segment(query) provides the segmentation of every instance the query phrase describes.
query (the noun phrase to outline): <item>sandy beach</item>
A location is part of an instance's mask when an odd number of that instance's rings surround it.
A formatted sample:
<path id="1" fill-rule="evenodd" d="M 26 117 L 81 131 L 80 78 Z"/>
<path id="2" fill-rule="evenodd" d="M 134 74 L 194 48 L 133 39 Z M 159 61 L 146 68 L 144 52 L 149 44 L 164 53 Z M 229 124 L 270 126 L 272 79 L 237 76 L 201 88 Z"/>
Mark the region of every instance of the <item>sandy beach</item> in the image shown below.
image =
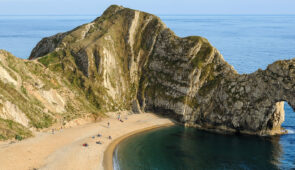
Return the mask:
<path id="1" fill-rule="evenodd" d="M 173 124 L 170 119 L 159 117 L 150 113 L 127 115 L 128 114 L 120 116 L 124 122 L 117 121 L 115 114 L 109 113 L 110 117 L 102 120 L 100 122 L 88 124 L 66 129 L 58 130 L 53 134 L 50 132 L 42 132 L 35 134 L 35 137 L 11 144 L 7 143 L 0 143 L 0 170 L 31 170 L 36 169 L 73 170 L 112 169 L 112 152 L 116 145 L 123 139 L 136 133 L 158 127 L 171 125 Z M 88 144 L 88 147 L 83 147 L 84 142 Z M 103 144 L 95 144 L 98 140 Z M 101 133 L 101 137 L 96 136 Z M 112 139 L 107 138 L 111 135 Z M 108 127 L 108 122 L 110 123 L 110 127 Z"/>

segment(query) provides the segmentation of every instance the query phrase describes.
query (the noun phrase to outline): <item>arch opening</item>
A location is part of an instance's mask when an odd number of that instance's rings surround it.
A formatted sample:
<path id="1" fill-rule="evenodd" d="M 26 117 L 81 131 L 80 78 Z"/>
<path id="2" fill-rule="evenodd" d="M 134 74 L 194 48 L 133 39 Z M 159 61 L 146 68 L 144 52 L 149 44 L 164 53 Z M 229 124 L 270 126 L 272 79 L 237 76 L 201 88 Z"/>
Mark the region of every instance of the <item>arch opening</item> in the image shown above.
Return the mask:
<path id="1" fill-rule="evenodd" d="M 295 134 L 295 112 L 291 106 L 286 102 L 285 101 L 284 107 L 285 113 L 285 117 L 283 122 L 281 126 L 285 129 L 286 129 L 288 133 Z"/>

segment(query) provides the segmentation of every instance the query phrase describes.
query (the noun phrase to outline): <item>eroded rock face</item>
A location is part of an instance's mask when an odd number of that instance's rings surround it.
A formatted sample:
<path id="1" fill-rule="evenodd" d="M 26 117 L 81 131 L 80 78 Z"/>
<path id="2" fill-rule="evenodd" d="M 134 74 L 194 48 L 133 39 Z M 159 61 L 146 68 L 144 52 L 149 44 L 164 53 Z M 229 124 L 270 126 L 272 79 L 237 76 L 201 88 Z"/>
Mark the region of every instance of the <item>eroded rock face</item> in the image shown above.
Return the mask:
<path id="1" fill-rule="evenodd" d="M 43 40 L 39 43 L 37 45 L 32 51 L 31 53 L 31 57 L 29 58 L 33 58 L 35 56 L 42 56 L 47 54 L 51 52 L 57 48 L 57 47 L 61 41 L 65 36 L 67 34 L 63 33 L 60 33 L 53 36 L 42 39 Z"/>
<path id="2" fill-rule="evenodd" d="M 230 129 L 244 133 L 257 134 L 261 135 L 270 134 L 281 133 L 281 125 L 284 120 L 284 110 L 283 108 L 284 102 L 281 101 L 286 101 L 294 108 L 295 91 L 294 90 L 295 81 L 294 77 L 295 73 L 295 60 L 278 61 L 273 64 L 269 65 L 265 71 L 259 70 L 254 73 L 247 75 L 238 75 L 231 77 L 225 77 L 216 90 L 212 102 L 212 106 L 208 108 L 204 107 L 203 113 L 210 109 L 210 115 L 202 117 L 202 113 L 197 115 L 201 116 L 189 123 L 193 124 L 196 122 L 200 122 L 201 126 L 218 126 L 222 127 L 226 125 L 226 129 Z"/>
<path id="3" fill-rule="evenodd" d="M 130 109 L 136 112 L 147 111 L 163 114 L 167 114 L 188 126 L 195 126 L 200 128 L 262 135 L 275 133 L 281 130 L 280 126 L 284 119 L 283 101 L 287 101 L 295 109 L 295 59 L 276 62 L 268 66 L 266 70 L 259 70 L 251 74 L 240 75 L 225 61 L 220 53 L 204 38 L 195 36 L 182 38 L 177 37 L 170 29 L 166 27 L 158 17 L 142 12 L 114 5 L 108 8 L 103 15 L 92 22 L 81 26 L 69 32 L 43 39 L 33 50 L 30 59 L 36 59 L 54 71 L 59 72 L 86 92 L 84 93 L 91 97 L 87 98 L 98 107 L 105 111 L 111 110 Z"/>

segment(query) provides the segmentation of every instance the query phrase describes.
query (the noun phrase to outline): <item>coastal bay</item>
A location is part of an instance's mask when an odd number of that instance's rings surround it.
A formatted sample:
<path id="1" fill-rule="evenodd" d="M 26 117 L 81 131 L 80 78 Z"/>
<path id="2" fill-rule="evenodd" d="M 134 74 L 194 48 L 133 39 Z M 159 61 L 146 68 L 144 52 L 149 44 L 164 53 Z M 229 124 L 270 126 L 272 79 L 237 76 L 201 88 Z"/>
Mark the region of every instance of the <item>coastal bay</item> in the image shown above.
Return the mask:
<path id="1" fill-rule="evenodd" d="M 0 61 L 4 63 L 0 66 L 1 75 L 0 112 L 2 108 L 0 123 L 0 139 L 16 139 L 12 143 L 6 142 L 0 143 L 0 169 L 112 169 L 114 150 L 116 159 L 121 161 L 113 168 L 127 169 L 141 169 L 137 167 L 124 166 L 135 161 L 140 164 L 145 164 L 143 168 L 152 167 L 163 169 L 170 167 L 179 160 L 186 163 L 177 169 L 192 169 L 196 167 L 206 169 L 224 167 L 236 169 L 247 167 L 251 169 L 266 167 L 270 169 L 286 169 L 294 167 L 294 119 L 294 49 L 290 48 L 295 41 L 289 37 L 293 37 L 294 16 L 163 16 L 159 17 L 180 37 L 175 36 L 156 16 L 115 6 L 106 14 L 89 23 L 68 32 L 45 38 L 34 49 L 30 60 L 22 60 L 16 57 L 28 56 L 23 53 L 15 57 L 1 49 Z M 173 124 L 172 120 L 159 117 L 162 113 L 185 126 L 172 127 L 141 133 L 140 132 Z M 190 127 L 195 127 L 209 131 L 234 132 L 232 136 L 212 134 Z M 137 113 L 146 112 L 153 112 L 158 115 L 144 113 L 131 115 L 131 112 L 122 112 L 122 122 L 118 121 L 117 117 L 120 110 L 132 110 Z M 158 152 L 165 154 L 159 158 L 166 158 L 167 164 L 150 163 L 155 159 L 162 160 L 154 156 Z M 113 10 L 124 12 L 111 19 L 107 19 Z M 188 43 L 193 47 L 189 53 L 182 53 L 189 46 L 183 44 Z M 85 21 L 67 21 L 70 23 L 89 22 L 91 18 L 85 17 Z M 159 34 L 155 40 L 145 39 L 155 33 Z M 94 37 L 102 33 L 106 33 L 99 41 Z M 201 35 L 207 37 L 214 47 L 204 38 L 190 35 Z M 6 41 L 5 36 L 0 36 L 0 44 Z M 90 115 L 98 119 L 82 120 Z M 104 26 L 109 32 L 101 31 L 100 25 Z M 158 145 L 157 152 L 149 152 L 154 150 L 153 145 Z M 155 28 L 162 28 L 161 32 L 153 32 Z M 146 152 L 129 152 L 132 150 L 142 150 Z M 155 19 L 151 23 L 147 16 Z M 146 27 L 139 27 L 145 24 L 151 24 Z M 258 163 L 257 167 L 248 165 Z M 120 30 L 125 23 L 126 29 Z M 73 28 L 68 28 L 58 32 L 66 31 Z M 125 37 L 116 37 L 124 33 Z M 242 133 L 254 135 L 248 137 Z M 275 135 L 269 138 L 264 135 Z M 238 156 L 247 162 L 240 161 Z M 159 138 L 154 134 L 162 134 Z M 220 48 L 220 54 L 215 47 Z"/>
<path id="2" fill-rule="evenodd" d="M 45 169 L 82 170 L 86 168 L 89 169 L 104 169 L 102 164 L 104 152 L 111 143 L 118 138 L 135 131 L 139 132 L 139 130 L 146 130 L 152 127 L 157 127 L 170 125 L 174 123 L 169 119 L 160 117 L 151 113 L 136 114 L 130 115 L 127 113 L 122 115 L 124 122 L 120 122 L 113 113 L 108 113 L 111 118 L 106 118 L 99 122 L 82 125 L 67 129 L 57 130 L 52 135 L 51 131 L 47 132 L 37 133 L 35 137 L 24 140 L 23 141 L 11 144 L 4 142 L 0 143 L 0 169 L 11 170 L 36 169 Z M 90 146 L 86 147 L 81 146 L 86 143 Z M 96 141 L 101 141 L 102 144 L 96 144 Z M 108 135 L 112 137 L 112 140 L 108 139 Z M 107 123 L 111 123 L 108 129 Z M 97 137 L 97 134 L 101 134 L 101 137 Z"/>

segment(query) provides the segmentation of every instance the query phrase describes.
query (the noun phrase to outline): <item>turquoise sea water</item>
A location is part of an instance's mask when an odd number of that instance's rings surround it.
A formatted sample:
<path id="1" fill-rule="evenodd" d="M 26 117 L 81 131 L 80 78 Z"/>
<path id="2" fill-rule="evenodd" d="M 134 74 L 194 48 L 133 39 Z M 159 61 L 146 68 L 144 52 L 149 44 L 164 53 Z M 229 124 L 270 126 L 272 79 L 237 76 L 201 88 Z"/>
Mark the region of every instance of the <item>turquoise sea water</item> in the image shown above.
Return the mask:
<path id="1" fill-rule="evenodd" d="M 274 138 L 267 138 L 244 136 L 219 135 L 200 131 L 195 129 L 179 127 L 166 128 L 137 135 L 128 139 L 119 145 L 117 152 L 117 166 L 124 170 L 149 169 L 295 169 L 295 113 L 287 104 L 285 105 L 286 117 L 283 126 L 289 130 L 289 134 Z M 289 59 L 295 57 L 295 16 L 290 15 L 286 16 L 243 16 L 229 16 L 225 15 L 221 16 L 171 16 L 160 16 L 167 26 L 173 30 L 178 35 L 182 37 L 193 35 L 199 35 L 207 38 L 223 55 L 226 61 L 233 65 L 239 73 L 249 73 L 253 72 L 259 68 L 265 69 L 268 64 L 280 59 Z M 22 58 L 27 58 L 32 49 L 41 38 L 72 29 L 80 25 L 94 20 L 97 16 L 0 16 L 0 49 L 4 49 L 11 52 L 16 56 Z"/>

